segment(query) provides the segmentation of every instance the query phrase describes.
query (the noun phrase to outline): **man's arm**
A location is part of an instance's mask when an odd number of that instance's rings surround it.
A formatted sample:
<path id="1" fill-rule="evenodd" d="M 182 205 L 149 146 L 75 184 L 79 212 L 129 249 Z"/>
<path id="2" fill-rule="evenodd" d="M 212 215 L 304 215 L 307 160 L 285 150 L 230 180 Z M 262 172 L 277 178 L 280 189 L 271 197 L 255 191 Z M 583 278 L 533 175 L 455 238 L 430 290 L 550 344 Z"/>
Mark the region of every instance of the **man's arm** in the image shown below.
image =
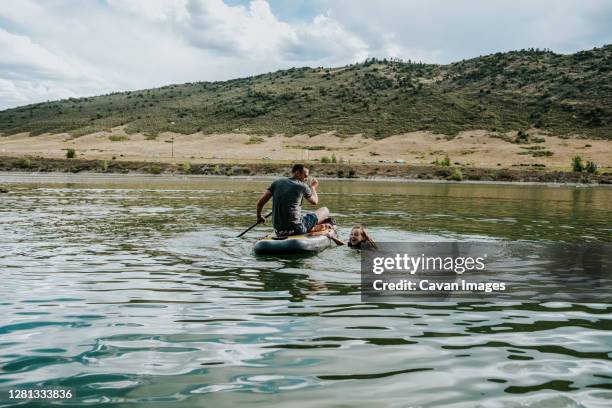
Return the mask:
<path id="1" fill-rule="evenodd" d="M 314 205 L 318 204 L 318 195 L 316 190 L 318 186 L 318 180 L 315 178 L 313 178 L 310 183 L 310 189 L 312 194 L 308 197 L 305 197 L 308 202 Z"/>
<path id="2" fill-rule="evenodd" d="M 262 211 L 265 204 L 269 201 L 273 194 L 269 191 L 271 190 L 266 190 L 262 195 L 257 202 L 257 222 L 260 223 L 264 223 L 265 219 L 262 215 Z"/>

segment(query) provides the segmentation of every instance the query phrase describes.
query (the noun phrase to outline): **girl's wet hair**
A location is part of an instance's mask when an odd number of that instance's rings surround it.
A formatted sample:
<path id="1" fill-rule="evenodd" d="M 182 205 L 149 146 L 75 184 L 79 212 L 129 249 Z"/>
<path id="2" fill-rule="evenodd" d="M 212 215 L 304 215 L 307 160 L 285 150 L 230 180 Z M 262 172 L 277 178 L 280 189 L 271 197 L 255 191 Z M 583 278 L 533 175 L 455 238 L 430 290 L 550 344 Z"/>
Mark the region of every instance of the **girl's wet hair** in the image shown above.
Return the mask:
<path id="1" fill-rule="evenodd" d="M 356 225 L 352 228 L 351 232 L 355 230 L 356 229 L 360 230 L 360 231 L 363 238 L 362 244 L 364 242 L 368 244 L 374 248 L 376 248 L 376 245 L 372 238 L 369 235 L 367 231 L 364 226 L 360 225 Z"/>

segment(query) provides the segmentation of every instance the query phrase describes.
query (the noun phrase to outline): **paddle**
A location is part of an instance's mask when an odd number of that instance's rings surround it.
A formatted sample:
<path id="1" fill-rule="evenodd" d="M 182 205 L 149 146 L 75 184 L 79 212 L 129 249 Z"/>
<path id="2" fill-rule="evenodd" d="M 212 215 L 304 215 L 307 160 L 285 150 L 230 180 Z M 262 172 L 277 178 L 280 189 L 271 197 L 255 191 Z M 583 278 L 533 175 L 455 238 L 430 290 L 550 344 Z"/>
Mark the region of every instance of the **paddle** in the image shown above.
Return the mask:
<path id="1" fill-rule="evenodd" d="M 247 229 L 237 236 L 237 238 L 239 238 L 241 237 L 252 229 L 260 223 L 258 222 L 255 223 Z M 271 212 L 264 216 L 264 218 L 268 218 L 271 214 L 272 216 L 272 212 Z"/>

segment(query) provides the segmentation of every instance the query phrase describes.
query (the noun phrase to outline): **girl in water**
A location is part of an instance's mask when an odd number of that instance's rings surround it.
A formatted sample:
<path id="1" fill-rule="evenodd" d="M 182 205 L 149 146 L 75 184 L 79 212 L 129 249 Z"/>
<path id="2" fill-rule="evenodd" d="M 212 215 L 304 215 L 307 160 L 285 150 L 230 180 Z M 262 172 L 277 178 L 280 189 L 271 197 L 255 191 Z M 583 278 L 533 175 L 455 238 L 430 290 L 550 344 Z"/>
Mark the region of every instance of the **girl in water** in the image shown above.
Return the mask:
<path id="1" fill-rule="evenodd" d="M 357 249 L 376 248 L 376 245 L 363 226 L 357 225 L 352 228 L 349 239 L 348 246 Z"/>

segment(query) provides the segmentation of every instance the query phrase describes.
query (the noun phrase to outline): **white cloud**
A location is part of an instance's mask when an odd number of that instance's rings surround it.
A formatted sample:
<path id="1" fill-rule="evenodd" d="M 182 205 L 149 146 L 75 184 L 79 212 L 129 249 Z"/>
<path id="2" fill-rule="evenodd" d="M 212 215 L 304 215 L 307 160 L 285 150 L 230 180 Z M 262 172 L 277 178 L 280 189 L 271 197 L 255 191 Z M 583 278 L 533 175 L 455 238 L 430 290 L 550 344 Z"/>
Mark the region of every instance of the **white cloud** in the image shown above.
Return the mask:
<path id="1" fill-rule="evenodd" d="M 338 22 L 329 16 L 320 15 L 314 18 L 312 22 L 296 26 L 282 44 L 279 50 L 282 56 L 293 61 L 307 60 L 314 61 L 347 61 L 364 60 L 368 55 L 368 44 L 358 36 L 348 31 Z"/>
<path id="2" fill-rule="evenodd" d="M 135 15 L 137 17 L 142 17 L 149 20 L 158 21 L 179 20 L 187 17 L 186 6 L 188 0 L 107 0 L 108 4 L 115 9 Z"/>
<path id="3" fill-rule="evenodd" d="M 37 78 L 46 79 L 56 79 L 67 78 L 78 79 L 82 76 L 79 68 L 74 63 L 70 63 L 49 51 L 41 45 L 35 43 L 28 37 L 10 33 L 0 28 L 0 54 L 4 56 L 0 62 L 0 71 L 4 77 L 21 78 L 35 74 Z"/>
<path id="4" fill-rule="evenodd" d="M 0 101 L 7 106 L 17 106 L 29 104 L 33 101 L 40 101 L 60 99 L 80 96 L 72 90 L 60 87 L 56 83 L 43 80 L 35 83 L 30 81 L 0 79 Z"/>
<path id="5" fill-rule="evenodd" d="M 0 53 L 3 57 L 0 61 L 0 108 L 26 104 L 36 101 L 40 101 L 77 96 L 83 92 L 91 93 L 104 88 L 104 82 L 94 70 L 76 60 L 72 60 L 54 53 L 43 46 L 32 41 L 29 37 L 14 34 L 0 28 Z"/>
<path id="6" fill-rule="evenodd" d="M 317 0 L 318 7 L 330 10 L 332 14 L 348 31 L 360 33 L 367 41 L 372 52 L 385 51 L 385 35 L 393 35 L 392 43 L 404 58 L 422 59 L 427 62 L 446 63 L 496 52 L 533 47 L 550 48 L 558 52 L 573 52 L 612 42 L 612 26 L 608 23 L 612 17 L 612 3 L 608 0 L 548 0 L 528 1 L 506 0 L 471 0 L 467 1 L 443 0 L 386 0 L 382 2 L 367 0 Z"/>
<path id="7" fill-rule="evenodd" d="M 149 19 L 158 21 L 172 19 L 171 24 L 175 33 L 179 34 L 188 43 L 200 49 L 220 55 L 236 57 L 243 60 L 308 61 L 328 60 L 343 61 L 367 56 L 367 44 L 356 35 L 344 29 L 340 23 L 334 19 L 322 14 L 309 21 L 292 24 L 282 21 L 273 13 L 269 3 L 264 0 L 253 0 L 246 6 L 229 6 L 221 0 L 188 1 L 172 0 L 157 0 L 151 3 L 146 1 L 134 2 L 123 0 L 109 0 L 109 4 L 119 10 Z"/>
<path id="8" fill-rule="evenodd" d="M 23 0 L 16 2 L 0 2 L 0 16 L 8 20 L 20 23 L 26 23 L 31 22 L 33 18 L 39 17 L 43 15 L 43 7 L 35 2 L 28 0 Z"/>
<path id="9" fill-rule="evenodd" d="M 501 0 L 444 1 L 388 0 L 381 2 L 362 0 L 313 0 L 308 3 L 276 3 L 272 0 L 244 0 L 242 5 L 230 5 L 221 0 L 110 0 L 91 2 L 22 0 L 18 2 L 0 2 L 0 109 L 23 104 L 75 95 L 82 96 L 192 81 L 229 79 L 294 66 L 331 66 L 351 63 L 369 56 L 384 56 L 443 63 L 493 52 L 532 47 L 549 48 L 562 52 L 571 52 L 612 42 L 612 3 L 605 0 L 543 0 L 536 2 Z M 304 15 L 304 7 L 309 8 L 308 17 Z"/>
<path id="10" fill-rule="evenodd" d="M 210 0 L 208 1 L 190 1 L 187 7 L 189 16 L 180 27 L 181 32 L 190 43 L 200 48 L 215 51 L 221 54 L 232 54 L 245 59 L 257 59 L 274 57 L 284 39 L 292 35 L 292 29 L 290 25 L 278 20 L 272 12 L 268 3 L 263 0 L 253 0 L 248 7 L 238 6 L 230 7 L 221 0 Z"/>

